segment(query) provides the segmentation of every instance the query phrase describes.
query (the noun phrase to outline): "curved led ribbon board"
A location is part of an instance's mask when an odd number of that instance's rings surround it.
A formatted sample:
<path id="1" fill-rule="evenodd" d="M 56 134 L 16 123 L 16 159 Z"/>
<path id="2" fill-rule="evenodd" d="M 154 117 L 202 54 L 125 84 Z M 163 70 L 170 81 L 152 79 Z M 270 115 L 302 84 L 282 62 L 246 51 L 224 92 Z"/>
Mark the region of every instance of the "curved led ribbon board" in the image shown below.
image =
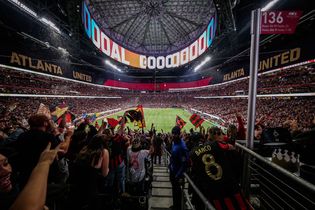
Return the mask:
<path id="1" fill-rule="evenodd" d="M 215 36 L 216 32 L 217 22 L 217 18 L 215 14 L 211 19 L 205 31 L 191 44 L 187 47 L 177 52 L 164 56 L 149 56 L 136 53 L 124 48 L 115 42 L 106 35 L 99 27 L 91 15 L 85 2 L 83 1 L 82 19 L 84 26 L 85 31 L 87 35 L 92 42 L 101 52 L 115 60 L 119 62 L 136 68 L 147 69 L 158 69 L 173 68 L 181 66 L 188 63 L 192 61 L 204 53 L 211 45 Z"/>

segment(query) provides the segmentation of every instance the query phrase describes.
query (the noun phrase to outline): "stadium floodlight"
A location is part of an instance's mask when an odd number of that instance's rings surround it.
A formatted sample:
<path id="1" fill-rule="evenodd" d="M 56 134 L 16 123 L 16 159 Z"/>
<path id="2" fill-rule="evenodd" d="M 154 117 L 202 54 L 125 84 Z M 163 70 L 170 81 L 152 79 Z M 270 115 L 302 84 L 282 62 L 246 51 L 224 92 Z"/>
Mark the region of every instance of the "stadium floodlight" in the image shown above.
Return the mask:
<path id="1" fill-rule="evenodd" d="M 36 12 L 18 0 L 9 0 L 9 2 L 10 2 L 17 7 L 30 15 L 36 18 L 38 18 L 38 16 Z M 52 27 L 54 29 L 59 33 L 61 33 L 60 29 L 51 21 L 43 17 L 42 16 L 39 20 L 43 23 L 47 25 L 48 26 Z"/>
<path id="2" fill-rule="evenodd" d="M 266 11 L 273 7 L 279 0 L 273 0 L 270 2 L 261 9 L 262 12 Z"/>
<path id="3" fill-rule="evenodd" d="M 40 21 L 44 23 L 54 29 L 59 33 L 61 33 L 60 29 L 52 22 L 49 20 L 43 17 L 39 19 L 41 20 Z"/>
<path id="4" fill-rule="evenodd" d="M 110 66 L 116 70 L 120 72 L 122 72 L 122 70 L 108 60 L 106 60 L 105 63 Z"/>
<path id="5" fill-rule="evenodd" d="M 194 72 L 196 72 L 198 70 L 209 61 L 211 60 L 211 57 L 209 56 L 207 56 L 201 63 L 194 68 Z"/>
<path id="6" fill-rule="evenodd" d="M 38 16 L 36 12 L 31 9 L 24 4 L 18 0 L 9 0 L 10 2 L 22 10 L 31 15 L 35 17 L 37 17 Z"/>

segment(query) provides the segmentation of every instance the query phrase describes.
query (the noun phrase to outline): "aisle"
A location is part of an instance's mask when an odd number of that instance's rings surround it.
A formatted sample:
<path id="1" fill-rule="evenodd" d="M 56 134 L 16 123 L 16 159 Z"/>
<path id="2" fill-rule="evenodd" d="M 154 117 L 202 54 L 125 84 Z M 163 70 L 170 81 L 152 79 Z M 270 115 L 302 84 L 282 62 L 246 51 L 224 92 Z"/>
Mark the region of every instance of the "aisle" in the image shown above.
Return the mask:
<path id="1" fill-rule="evenodd" d="M 171 183 L 169 179 L 169 174 L 166 166 L 163 166 L 166 164 L 161 164 L 163 165 L 154 165 L 153 170 L 152 194 L 152 195 L 149 201 L 149 209 L 152 210 L 169 210 L 169 207 L 172 206 L 172 188 Z"/>

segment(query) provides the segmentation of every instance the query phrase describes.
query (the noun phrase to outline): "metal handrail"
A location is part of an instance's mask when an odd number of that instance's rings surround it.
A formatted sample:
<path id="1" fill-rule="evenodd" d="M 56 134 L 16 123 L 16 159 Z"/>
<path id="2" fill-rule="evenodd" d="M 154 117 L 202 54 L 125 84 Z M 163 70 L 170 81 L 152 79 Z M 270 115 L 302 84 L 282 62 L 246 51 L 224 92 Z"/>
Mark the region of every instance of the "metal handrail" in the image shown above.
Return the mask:
<path id="1" fill-rule="evenodd" d="M 314 193 L 315 193 L 315 185 L 297 176 L 286 170 L 280 166 L 276 164 L 261 156 L 253 151 L 242 145 L 238 143 L 236 143 L 236 146 L 240 148 L 246 152 L 264 163 L 277 170 L 284 175 L 294 180 L 301 185 Z"/>
<path id="2" fill-rule="evenodd" d="M 196 193 L 198 195 L 205 206 L 205 209 L 212 210 L 216 210 L 213 206 L 209 201 L 198 188 L 190 178 L 187 173 L 184 173 L 184 176 L 188 182 L 194 190 Z M 171 155 L 169 151 L 167 151 L 164 147 L 163 149 L 165 153 L 166 153 L 168 157 L 171 157 Z"/>
<path id="3" fill-rule="evenodd" d="M 184 173 L 184 175 L 187 180 L 192 187 L 200 198 L 204 204 L 205 205 L 205 209 L 214 210 L 216 210 L 208 200 L 202 193 L 190 178 L 187 174 L 188 173 Z"/>
<path id="4" fill-rule="evenodd" d="M 196 209 L 190 200 L 191 199 L 187 199 L 187 201 L 192 210 L 196 210 Z M 183 190 L 184 194 L 186 197 L 187 198 L 189 198 L 189 195 L 187 191 Z"/>
<path id="5" fill-rule="evenodd" d="M 267 166 L 268 166 L 277 171 L 279 175 L 287 177 L 295 183 L 301 185 L 304 189 L 310 191 L 308 192 L 312 194 L 314 193 L 315 195 L 315 185 L 301 178 L 286 170 L 280 166 L 274 163 L 246 147 L 238 143 L 236 143 L 236 147 L 245 152 L 243 153 L 249 155 L 250 159 L 249 160 L 249 164 L 252 164 L 257 165 L 254 163 L 257 161 L 259 161 Z M 190 178 L 187 173 L 184 173 L 184 176 L 192 188 L 196 193 L 202 201 L 205 207 L 205 209 L 211 210 L 215 210 L 215 209 L 212 205 L 202 193 Z M 295 195 L 300 195 L 304 197 L 309 203 L 310 201 L 312 206 L 314 203 L 308 199 L 312 198 L 302 195 L 300 191 L 296 191 L 292 188 L 292 186 L 288 185 L 289 189 L 291 188 L 293 190 L 298 194 Z M 171 153 L 164 148 L 163 148 L 167 157 L 167 159 L 171 157 Z M 299 200 L 295 200 L 294 202 L 300 206 L 301 206 L 301 204 Z M 184 196 L 189 200 L 188 194 L 187 193 L 183 193 Z M 255 162 L 253 162 L 252 163 L 251 159 L 254 158 Z M 252 168 L 253 171 L 254 170 L 256 168 Z M 263 197 L 260 199 L 264 199 Z M 292 199 L 294 200 L 294 198 L 290 198 Z M 250 179 L 250 177 L 247 178 Z M 284 194 L 286 194 L 285 191 Z M 264 183 L 259 183 L 262 184 Z"/>

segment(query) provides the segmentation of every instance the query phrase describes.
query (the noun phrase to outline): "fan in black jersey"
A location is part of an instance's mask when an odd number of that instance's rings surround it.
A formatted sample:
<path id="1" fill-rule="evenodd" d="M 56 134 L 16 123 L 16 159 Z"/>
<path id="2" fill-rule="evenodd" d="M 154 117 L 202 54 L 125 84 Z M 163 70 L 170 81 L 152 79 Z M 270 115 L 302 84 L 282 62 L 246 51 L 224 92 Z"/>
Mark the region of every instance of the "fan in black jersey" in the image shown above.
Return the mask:
<path id="1" fill-rule="evenodd" d="M 243 196 L 242 196 L 239 184 L 240 166 L 240 158 L 237 152 L 233 148 L 233 146 L 223 141 L 223 133 L 220 128 L 215 128 L 211 130 L 214 141 L 209 141 L 202 145 L 196 147 L 191 151 L 192 171 L 191 177 L 193 181 L 205 196 L 214 206 L 218 210 L 229 210 L 236 209 L 245 210 L 250 208 Z M 197 195 L 193 195 L 193 202 L 197 210 L 205 208 Z"/>

